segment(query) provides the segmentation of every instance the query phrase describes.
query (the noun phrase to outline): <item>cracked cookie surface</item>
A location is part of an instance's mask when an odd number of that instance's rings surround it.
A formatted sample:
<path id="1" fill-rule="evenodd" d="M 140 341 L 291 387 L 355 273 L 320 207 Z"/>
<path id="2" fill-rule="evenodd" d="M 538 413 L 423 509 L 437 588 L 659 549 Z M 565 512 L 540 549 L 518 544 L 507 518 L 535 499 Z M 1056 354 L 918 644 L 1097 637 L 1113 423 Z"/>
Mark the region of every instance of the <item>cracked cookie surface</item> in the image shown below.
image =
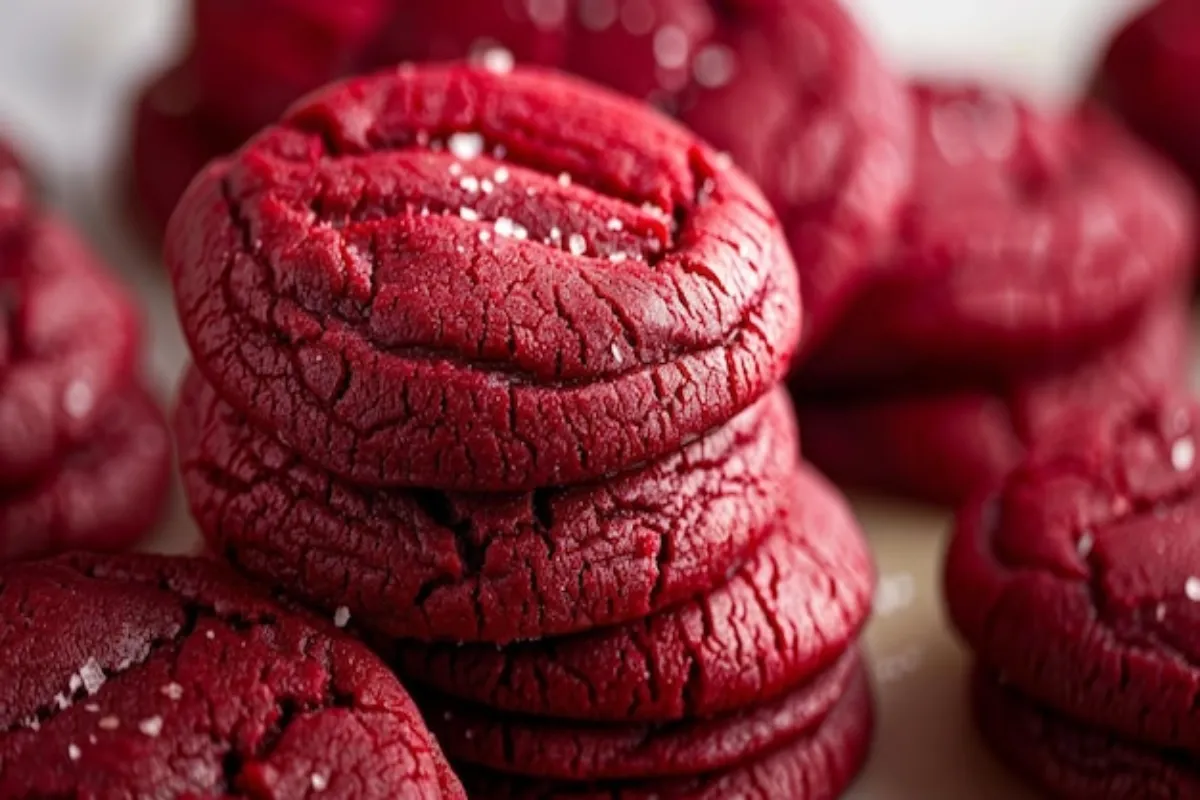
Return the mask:
<path id="1" fill-rule="evenodd" d="M 88 796 L 104 800 L 134 796 L 278 798 L 464 798 L 462 791 L 400 684 L 365 647 L 312 618 L 286 611 L 211 561 L 143 556 L 103 557 L 71 556 L 48 561 L 0 568 L 0 640 L 6 657 L 0 665 L 0 797 Z"/>
<path id="2" fill-rule="evenodd" d="M 1058 359 L 1123 337 L 1154 299 L 1179 286 L 1192 269 L 1195 205 L 1188 187 L 1166 164 L 1093 108 L 1061 114 L 1043 113 L 1006 94 L 984 88 L 916 84 L 912 89 L 917 125 L 917 161 L 913 195 L 901 213 L 896 241 L 873 279 L 807 366 L 806 379 L 831 386 L 876 386 L 881 382 L 950 375 L 994 379 L 1021 374 L 1050 354 Z"/>
<path id="3" fill-rule="evenodd" d="M 797 407 L 804 435 L 804 455 L 837 482 L 945 504 L 960 504 L 977 488 L 999 482 L 1044 435 L 1052 434 L 1065 418 L 1088 406 L 1106 405 L 1116 408 L 1140 403 L 1185 387 L 1189 361 L 1189 309 L 1180 296 L 1150 309 L 1127 338 L 1081 360 L 1018 377 L 999 389 L 948 386 L 883 395 L 865 392 L 833 393 L 828 397 L 806 399 L 800 389 Z"/>
<path id="4" fill-rule="evenodd" d="M 0 321 L 6 328 L 0 335 L 0 351 L 0 491 L 49 471 L 64 453 L 86 441 L 101 421 L 105 406 L 131 381 L 139 338 L 138 317 L 131 298 L 65 222 L 49 217 L 33 220 L 27 233 L 12 249 L 12 257 L 0 260 Z"/>
<path id="5" fill-rule="evenodd" d="M 59 456 L 53 469 L 29 484 L 0 488 L 0 560 L 27 557 L 77 549 L 97 551 L 116 550 L 134 545 L 160 519 L 168 494 L 171 464 L 171 441 L 165 420 L 154 399 L 141 387 L 133 383 L 101 408 L 100 421 L 86 442 Z"/>
<path id="6" fill-rule="evenodd" d="M 815 473 L 804 467 L 791 487 L 790 514 L 722 588 L 642 620 L 572 636 L 500 647 L 397 644 L 395 658 L 401 673 L 452 696 L 519 713 L 567 719 L 629 721 L 661 721 L 716 714 L 776 698 L 836 661 L 857 635 L 867 615 L 874 583 L 873 565 L 863 536 L 841 496 Z"/>
<path id="7" fill-rule="evenodd" d="M 1111 410 L 1106 414 L 1065 422 L 1059 437 L 1034 450 L 993 495 L 976 497 L 959 512 L 945 567 L 946 598 L 952 621 L 983 664 L 1023 693 L 1068 716 L 1139 741 L 1200 753 L 1200 721 L 1195 710 L 1200 684 L 1200 552 L 1195 531 L 1200 509 L 1200 473 L 1195 456 L 1200 410 L 1191 401 L 1169 398 L 1132 410 Z"/>
<path id="8" fill-rule="evenodd" d="M 638 725 L 574 723 L 503 714 L 475 705 L 456 702 L 437 695 L 418 695 L 417 703 L 430 721 L 430 727 L 451 762 L 540 779 L 582 782 L 692 776 L 722 771 L 753 761 L 816 730 L 844 695 L 866 682 L 866 674 L 856 652 L 850 651 L 828 669 L 779 698 L 721 716 L 655 725 Z"/>
<path id="9" fill-rule="evenodd" d="M 561 76 L 527 70 L 504 74 L 452 66 L 399 69 L 335 86 L 310 97 L 230 159 L 215 162 L 193 183 L 168 231 L 166 253 L 183 326 L 200 370 L 230 404 L 311 461 L 357 483 L 505 492 L 580 482 L 662 457 L 718 426 L 765 394 L 786 372 L 801 325 L 797 277 L 776 218 L 748 180 L 685 130 L 627 100 Z"/>
<path id="10" fill-rule="evenodd" d="M 820 725 L 813 730 L 759 758 L 726 770 L 698 777 L 625 782 L 559 783 L 507 776 L 494 772 L 463 767 L 461 771 L 467 789 L 497 800 L 685 800 L 725 800 L 730 797 L 751 800 L 834 800 L 841 797 L 865 763 L 869 752 L 874 719 L 870 689 L 865 678 L 854 682 Z"/>
<path id="11" fill-rule="evenodd" d="M 778 389 L 725 425 L 682 451 L 631 472 L 575 487 L 506 495 L 474 495 L 405 488 L 360 490 L 304 462 L 272 438 L 253 429 L 193 370 L 185 380 L 175 421 L 183 477 L 192 512 L 211 547 L 244 572 L 269 585 L 293 587 L 288 591 L 328 611 L 343 607 L 361 628 L 382 636 L 431 640 L 504 642 L 563 634 L 638 619 L 718 586 L 776 528 L 786 501 L 784 493 L 797 467 L 797 435 L 787 394 Z"/>

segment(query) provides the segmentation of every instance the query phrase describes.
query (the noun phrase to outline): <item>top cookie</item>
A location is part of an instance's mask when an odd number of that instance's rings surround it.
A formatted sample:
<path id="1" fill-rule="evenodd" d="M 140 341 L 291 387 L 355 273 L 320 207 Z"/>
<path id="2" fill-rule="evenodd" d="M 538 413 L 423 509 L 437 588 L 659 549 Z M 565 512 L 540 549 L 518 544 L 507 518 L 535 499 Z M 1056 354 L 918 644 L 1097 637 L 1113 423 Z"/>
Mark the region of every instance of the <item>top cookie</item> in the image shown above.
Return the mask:
<path id="1" fill-rule="evenodd" d="M 402 686 L 366 648 L 316 620 L 284 610 L 210 561 L 171 558 L 74 556 L 0 569 L 0 762 L 0 798 L 85 797 L 101 799 L 139 797 L 326 797 L 354 800 L 374 798 L 464 798 L 464 794 Z"/>
<path id="2" fill-rule="evenodd" d="M 1099 114 L 1089 110 L 1063 115 L 1042 115 L 1010 96 L 982 89 L 918 86 L 912 90 L 918 125 L 917 177 L 914 192 L 902 216 L 898 238 L 879 275 L 809 365 L 809 378 L 843 385 L 920 374 L 1006 376 L 1023 372 L 1040 359 L 1065 357 L 1124 334 L 1152 298 L 1181 284 L 1191 268 L 1193 202 L 1179 176 Z"/>
<path id="3" fill-rule="evenodd" d="M 802 323 L 796 275 L 777 221 L 760 194 L 741 173 L 680 127 L 622 98 L 563 77 L 529 70 L 505 74 L 451 66 L 396 70 L 339 84 L 306 100 L 231 158 L 214 163 L 192 184 L 168 230 L 166 253 L 184 329 L 200 369 L 230 404 L 311 460 L 357 483 L 496 491 L 573 483 L 629 467 L 677 449 L 745 408 L 783 377 Z"/>
<path id="4" fill-rule="evenodd" d="M 1200 753 L 1200 722 L 1193 702 L 1200 689 L 1200 470 L 1196 460 L 1200 410 L 1194 403 L 1167 400 L 1135 410 L 1112 411 L 1091 420 L 1085 415 L 1029 456 L 994 496 L 978 499 L 961 510 L 946 566 L 946 596 L 952 620 L 982 661 L 1021 692 L 1046 703 L 1066 715 L 1136 740 Z"/>

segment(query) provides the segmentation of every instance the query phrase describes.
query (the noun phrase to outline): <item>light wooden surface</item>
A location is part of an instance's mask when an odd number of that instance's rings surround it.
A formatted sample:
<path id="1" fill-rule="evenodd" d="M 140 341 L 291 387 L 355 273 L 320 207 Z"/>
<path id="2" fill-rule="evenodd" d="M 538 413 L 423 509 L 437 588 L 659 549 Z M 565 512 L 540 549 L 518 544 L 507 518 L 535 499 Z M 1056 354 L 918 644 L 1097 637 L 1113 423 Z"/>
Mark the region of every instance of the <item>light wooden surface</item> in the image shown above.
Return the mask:
<path id="1" fill-rule="evenodd" d="M 164 397 L 169 396 L 186 359 L 166 288 L 153 254 L 141 248 L 125 227 L 111 191 L 123 132 L 123 105 L 139 78 L 167 57 L 180 25 L 179 4 L 165 0 L 0 0 L 0 128 L 7 128 L 45 176 L 52 201 L 74 216 L 146 301 L 150 347 L 148 367 Z M 856 800 L 1006 800 L 1027 797 L 978 749 L 962 704 L 965 657 L 946 627 L 938 593 L 941 549 L 950 516 L 944 511 L 862 499 L 855 505 L 874 546 L 882 579 L 876 617 L 866 638 L 879 689 L 880 723 L 873 760 L 850 796 Z M 1047 99 L 1068 96 L 1089 68 L 1096 48 L 1116 19 L 1140 4 L 1132 0 L 847 0 L 896 67 L 914 72 L 987 77 Z M 182 551 L 193 545 L 196 536 L 177 496 L 172 517 L 151 545 L 158 550 Z"/>

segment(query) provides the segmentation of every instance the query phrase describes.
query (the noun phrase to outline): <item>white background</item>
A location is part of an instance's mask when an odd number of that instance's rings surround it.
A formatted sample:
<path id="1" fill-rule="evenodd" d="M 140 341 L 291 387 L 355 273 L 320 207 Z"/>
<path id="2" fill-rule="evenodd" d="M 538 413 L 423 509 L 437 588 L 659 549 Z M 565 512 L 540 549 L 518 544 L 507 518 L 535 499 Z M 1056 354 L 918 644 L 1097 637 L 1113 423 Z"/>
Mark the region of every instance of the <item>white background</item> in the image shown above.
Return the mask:
<path id="1" fill-rule="evenodd" d="M 166 61 L 182 32 L 182 3 L 177 0 L 0 0 L 0 128 L 16 141 L 45 182 L 50 201 L 72 214 L 110 261 L 145 298 L 149 325 L 148 369 L 167 398 L 186 358 L 154 254 L 142 248 L 125 227 L 111 183 L 120 166 L 127 103 L 141 78 Z M 857 800 L 996 800 L 1025 797 L 977 748 L 961 703 L 964 657 L 945 628 L 937 597 L 940 539 L 948 520 L 945 512 L 864 500 L 855 504 L 875 547 L 882 577 L 877 615 L 867 637 L 879 687 L 881 719 L 875 757 L 851 796 Z M 1068 99 L 1086 78 L 1100 45 L 1116 22 L 1142 4 L 1137 0 L 846 0 L 894 66 L 905 72 L 987 78 L 1049 102 Z M 154 546 L 160 549 L 185 549 L 194 535 L 179 502 Z"/>

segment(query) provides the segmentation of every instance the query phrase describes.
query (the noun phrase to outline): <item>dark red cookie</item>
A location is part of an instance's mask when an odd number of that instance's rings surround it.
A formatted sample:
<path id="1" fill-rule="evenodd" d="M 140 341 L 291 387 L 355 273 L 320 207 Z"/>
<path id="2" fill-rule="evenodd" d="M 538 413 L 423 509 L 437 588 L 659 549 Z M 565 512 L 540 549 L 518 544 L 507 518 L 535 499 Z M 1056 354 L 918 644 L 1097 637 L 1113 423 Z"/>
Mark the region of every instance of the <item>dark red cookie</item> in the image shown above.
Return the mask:
<path id="1" fill-rule="evenodd" d="M 211 160 L 236 148 L 242 140 L 206 119 L 199 104 L 199 96 L 192 66 L 185 63 L 155 78 L 141 92 L 134 107 L 128 181 L 132 211 L 149 235 L 156 239 L 161 236 L 180 197 L 196 174 Z"/>
<path id="2" fill-rule="evenodd" d="M 294 100 L 336 78 L 393 62 L 389 61 L 366 61 L 392 13 L 392 6 L 409 5 L 385 0 L 270 0 L 205 0 L 192 4 L 192 58 L 200 99 L 206 115 L 247 136 L 276 120 Z"/>
<path id="3" fill-rule="evenodd" d="M 530 715 L 593 721 L 661 721 L 714 715 L 780 697 L 839 658 L 859 632 L 869 610 L 874 573 L 867 546 L 843 498 L 819 476 L 805 467 L 791 486 L 792 516 L 721 589 L 646 619 L 561 639 L 518 644 L 502 649 L 487 646 L 399 645 L 397 659 L 401 672 L 447 694 L 492 707 Z"/>
<path id="4" fill-rule="evenodd" d="M 1200 179 L 1200 110 L 1194 101 L 1200 90 L 1200 10 L 1191 0 L 1161 0 L 1149 6 L 1120 30 L 1104 57 L 1096 83 L 1098 96 L 1123 117 L 1132 129 L 1170 156 L 1196 180 Z"/>
<path id="5" fill-rule="evenodd" d="M 1157 305 L 1125 340 L 1077 364 L 1025 376 L 1000 389 L 954 387 L 886 394 L 836 393 L 824 399 L 806 399 L 797 386 L 805 456 L 837 482 L 940 503 L 957 504 L 978 488 L 996 483 L 1021 460 L 1027 449 L 1082 406 L 1139 404 L 1166 391 L 1181 391 L 1186 385 L 1189 357 L 1189 311 L 1182 295 L 1166 304 Z"/>
<path id="6" fill-rule="evenodd" d="M 582 782 L 694 776 L 733 768 L 757 759 L 816 730 L 846 692 L 866 681 L 866 672 L 853 650 L 829 669 L 780 698 L 720 717 L 685 721 L 669 725 L 603 725 L 572 723 L 499 714 L 482 707 L 436 697 L 417 697 L 418 704 L 430 722 L 430 728 L 452 762 L 541 779 Z"/>
<path id="7" fill-rule="evenodd" d="M 1189 402 L 1166 400 L 1136 411 L 1109 410 L 1094 418 L 1082 413 L 1064 423 L 1058 437 L 1035 450 L 994 495 L 974 499 L 961 510 L 946 563 L 946 596 L 952 621 L 986 667 L 1002 675 L 1018 690 L 1071 717 L 1140 741 L 1200 752 L 1200 721 L 1192 703 L 1200 689 L 1200 548 L 1197 532 L 1200 515 L 1200 473 L 1196 460 L 1200 408 Z"/>
<path id="8" fill-rule="evenodd" d="M 860 675 L 820 726 L 811 732 L 759 759 L 739 765 L 727 771 L 699 777 L 658 780 L 583 784 L 559 783 L 504 776 L 498 773 L 464 767 L 459 770 L 471 795 L 502 800 L 689 800 L 781 800 L 835 800 L 843 795 L 865 763 L 870 749 L 873 720 L 872 702 L 868 682 Z"/>
<path id="9" fill-rule="evenodd" d="M 193 184 L 171 223 L 166 250 L 182 322 L 199 368 L 228 402 L 309 460 L 360 484 L 503 491 L 582 482 L 665 455 L 727 421 L 770 389 L 786 372 L 801 323 L 795 272 L 775 218 L 751 183 L 683 129 L 627 100 L 550 73 L 523 71 L 506 76 L 457 66 L 399 70 L 338 85 L 300 104 L 231 159 L 216 162 Z"/>
<path id="10" fill-rule="evenodd" d="M 781 495 L 796 470 L 797 435 L 787 394 L 778 389 L 709 436 L 651 465 L 595 484 L 512 495 L 465 495 L 418 489 L 358 490 L 305 463 L 271 438 L 254 430 L 193 371 L 185 381 L 176 421 L 184 483 L 194 515 L 211 546 L 247 574 L 268 585 L 290 586 L 308 602 L 331 611 L 343 607 L 366 631 L 398 638 L 503 642 L 557 635 L 638 619 L 719 586 L 777 525 L 785 499 Z"/>
<path id="11" fill-rule="evenodd" d="M 1194 208 L 1189 190 L 1173 171 L 1092 108 L 1062 115 L 1043 115 L 1011 97 L 990 90 L 919 86 L 912 89 L 918 124 L 917 169 L 914 194 L 902 214 L 898 238 L 873 284 L 862 294 L 809 365 L 806 381 L 826 385 L 873 385 L 891 379 L 911 380 L 914 375 L 1012 377 L 1040 362 L 1075 355 L 1123 335 L 1155 298 L 1180 285 L 1191 268 Z"/>
<path id="12" fill-rule="evenodd" d="M 1083 726 L 1037 704 L 1007 686 L 1001 686 L 993 676 L 979 669 L 974 677 L 972 690 L 975 719 L 982 735 L 994 752 L 1015 772 L 1054 797 L 1069 800 L 1176 800 L 1200 796 L 1200 774 L 1192 757 L 1177 751 L 1157 750 L 1129 742 L 1094 728 Z"/>
<path id="13" fill-rule="evenodd" d="M 50 470 L 63 454 L 87 441 L 99 422 L 109 401 L 127 385 L 133 369 L 139 336 L 137 315 L 130 298 L 66 223 L 50 218 L 38 219 L 13 259 L 0 261 L 0 321 L 7 320 L 8 363 L 0 374 L 0 488 L 26 482 Z"/>
<path id="14" fill-rule="evenodd" d="M 154 400 L 141 388 L 133 384 L 103 406 L 100 420 L 89 441 L 62 455 L 56 469 L 30 484 L 0 489 L 0 560 L 78 549 L 89 550 L 119 550 L 135 544 L 160 519 L 168 493 L 171 459 L 171 444 L 165 421 Z"/>
<path id="15" fill-rule="evenodd" d="M 210 561 L 142 556 L 71 558 L 0 568 L 0 645 L 6 656 L 0 663 L 0 797 L 197 797 L 201 796 L 379 798 L 460 798 L 464 795 L 401 685 L 365 647 L 316 620 L 284 610 Z"/>

